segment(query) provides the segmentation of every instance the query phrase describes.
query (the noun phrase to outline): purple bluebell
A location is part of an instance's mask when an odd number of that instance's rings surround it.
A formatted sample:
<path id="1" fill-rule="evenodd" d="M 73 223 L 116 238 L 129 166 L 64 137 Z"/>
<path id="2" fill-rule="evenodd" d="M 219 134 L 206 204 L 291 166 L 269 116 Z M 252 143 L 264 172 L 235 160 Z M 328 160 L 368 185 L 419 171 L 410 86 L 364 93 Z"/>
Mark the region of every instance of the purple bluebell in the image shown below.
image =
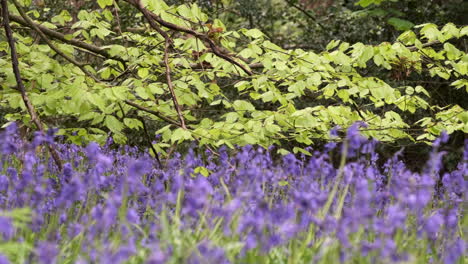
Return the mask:
<path id="1" fill-rule="evenodd" d="M 44 264 L 49 264 L 56 263 L 57 258 L 59 251 L 59 250 L 56 244 L 50 242 L 44 241 L 40 241 L 36 249 L 37 254 L 38 262 Z"/>
<path id="2" fill-rule="evenodd" d="M 444 264 L 454 264 L 459 263 L 459 261 L 463 262 L 462 258 L 466 258 L 466 253 L 468 249 L 468 244 L 461 238 L 457 238 L 454 242 L 450 243 L 445 250 L 444 255 Z"/>
<path id="3" fill-rule="evenodd" d="M 0 234 L 3 238 L 4 240 L 8 240 L 12 238 L 14 235 L 15 230 L 14 228 L 12 219 L 8 217 L 0 215 Z"/>
<path id="4" fill-rule="evenodd" d="M 0 264 L 10 264 L 10 262 L 8 258 L 4 255 L 0 253 Z"/>
<path id="5" fill-rule="evenodd" d="M 424 229 L 429 239 L 433 240 L 437 240 L 439 232 L 441 228 L 443 228 L 444 223 L 444 219 L 443 214 L 442 216 L 440 212 L 435 212 L 427 218 L 425 220 L 424 225 Z"/>

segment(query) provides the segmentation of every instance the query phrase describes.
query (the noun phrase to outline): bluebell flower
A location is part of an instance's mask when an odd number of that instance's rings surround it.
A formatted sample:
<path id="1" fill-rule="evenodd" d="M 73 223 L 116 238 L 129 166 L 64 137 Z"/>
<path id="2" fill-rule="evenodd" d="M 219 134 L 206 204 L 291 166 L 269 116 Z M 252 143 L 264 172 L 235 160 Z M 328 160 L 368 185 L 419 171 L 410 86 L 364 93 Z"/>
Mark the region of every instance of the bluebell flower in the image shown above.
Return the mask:
<path id="1" fill-rule="evenodd" d="M 454 242 L 450 243 L 445 250 L 444 255 L 444 264 L 454 264 L 459 263 L 459 259 L 463 262 L 462 258 L 466 257 L 466 253 L 468 249 L 468 244 L 461 238 L 457 238 Z"/>
<path id="2" fill-rule="evenodd" d="M 424 229 L 429 239 L 433 240 L 437 240 L 438 234 L 444 223 L 444 218 L 438 211 L 430 216 L 426 219 L 424 225 Z"/>
<path id="3" fill-rule="evenodd" d="M 3 239 L 7 241 L 13 238 L 15 230 L 14 229 L 13 223 L 11 219 L 11 218 L 4 216 L 0 216 L 0 235 L 2 235 Z"/>
<path id="4" fill-rule="evenodd" d="M 226 264 L 230 263 L 230 262 L 225 255 L 223 248 L 211 246 L 208 242 L 201 242 L 197 248 L 198 250 L 192 254 L 188 260 L 188 263 L 193 264 L 213 263 Z"/>
<path id="5" fill-rule="evenodd" d="M 0 252 L 0 264 L 10 264 L 10 262 L 8 258 L 2 254 Z"/>
<path id="6" fill-rule="evenodd" d="M 44 241 L 40 241 L 36 249 L 38 260 L 39 263 L 48 264 L 56 263 L 56 261 L 59 251 L 57 245 L 53 243 Z"/>
<path id="7" fill-rule="evenodd" d="M 147 260 L 146 260 L 145 264 L 163 264 L 168 262 L 170 255 L 165 252 L 161 250 L 159 246 L 154 246 L 156 247 L 151 248 L 151 254 Z"/>

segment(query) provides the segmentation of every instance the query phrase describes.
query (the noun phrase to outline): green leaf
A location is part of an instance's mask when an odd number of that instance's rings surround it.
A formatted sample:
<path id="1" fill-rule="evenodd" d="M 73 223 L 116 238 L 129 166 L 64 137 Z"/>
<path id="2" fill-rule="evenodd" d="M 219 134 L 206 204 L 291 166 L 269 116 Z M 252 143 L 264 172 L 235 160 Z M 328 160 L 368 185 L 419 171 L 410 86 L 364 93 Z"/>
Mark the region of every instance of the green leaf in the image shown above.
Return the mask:
<path id="1" fill-rule="evenodd" d="M 424 37 L 430 41 L 437 40 L 441 38 L 442 36 L 441 32 L 440 32 L 435 24 L 429 24 L 431 23 L 424 25 L 420 32 Z"/>
<path id="2" fill-rule="evenodd" d="M 366 7 L 373 4 L 378 5 L 383 1 L 386 1 L 384 0 L 362 0 L 358 1 L 355 5 L 360 5 L 362 7 Z"/>
<path id="3" fill-rule="evenodd" d="M 254 111 L 255 109 L 255 108 L 250 102 L 242 100 L 236 100 L 235 102 L 234 100 L 233 106 L 236 111 Z"/>
<path id="4" fill-rule="evenodd" d="M 299 152 L 308 156 L 312 156 L 312 154 L 308 151 L 302 148 L 296 147 L 294 147 L 293 150 L 294 153 L 298 153 Z"/>
<path id="5" fill-rule="evenodd" d="M 118 119 L 111 115 L 107 115 L 105 119 L 104 123 L 109 129 L 110 130 L 115 133 L 119 133 L 123 128 L 123 124 Z"/>
<path id="6" fill-rule="evenodd" d="M 259 141 L 258 140 L 254 135 L 253 137 L 253 133 L 248 133 L 243 135 L 242 134 L 241 138 L 244 142 L 246 144 L 255 144 Z"/>
<path id="7" fill-rule="evenodd" d="M 291 153 L 287 150 L 283 148 L 281 148 L 277 150 L 277 153 L 281 155 L 286 155 Z"/>
<path id="8" fill-rule="evenodd" d="M 334 48 L 339 45 L 340 41 L 341 40 L 332 40 L 332 42 L 331 40 L 327 46 L 326 45 L 326 50 L 328 50 L 328 51 L 333 49 Z"/>
<path id="9" fill-rule="evenodd" d="M 388 18 L 387 23 L 391 25 L 397 30 L 403 31 L 408 30 L 414 27 L 415 25 L 411 22 L 407 20 L 394 17 L 393 17 L 389 19 Z"/>
<path id="10" fill-rule="evenodd" d="M 329 98 L 333 96 L 337 87 L 337 85 L 335 84 L 328 84 L 327 86 L 323 88 L 323 95 L 327 98 Z"/>
<path id="11" fill-rule="evenodd" d="M 205 167 L 199 166 L 194 169 L 194 173 L 196 174 L 200 174 L 205 177 L 207 177 L 211 174 L 210 170 L 209 170 Z"/>
<path id="12" fill-rule="evenodd" d="M 255 39 L 256 39 L 263 36 L 264 34 L 258 29 L 251 29 L 246 31 L 245 30 L 244 35 L 245 35 L 249 37 L 251 37 Z"/>
<path id="13" fill-rule="evenodd" d="M 178 128 L 172 133 L 171 138 L 170 137 L 172 143 L 185 140 L 192 139 L 192 136 L 190 131 L 186 129 L 180 128 Z"/>
<path id="14" fill-rule="evenodd" d="M 97 0 L 98 5 L 103 9 L 104 8 L 107 6 L 109 6 L 113 5 L 113 0 Z"/>
<path id="15" fill-rule="evenodd" d="M 447 58 L 450 60 L 454 60 L 459 58 L 463 53 L 459 50 L 453 45 L 450 43 L 444 43 L 444 49 L 446 52 Z"/>
<path id="16" fill-rule="evenodd" d="M 456 89 L 460 89 L 464 86 L 465 86 L 467 93 L 468 91 L 468 79 L 462 79 L 455 81 L 450 84 L 450 85 L 455 87 Z"/>
<path id="17" fill-rule="evenodd" d="M 137 87 L 135 90 L 136 94 L 140 97 L 145 100 L 149 98 L 150 96 L 147 92 L 147 90 L 145 88 L 141 87 Z"/>
<path id="18" fill-rule="evenodd" d="M 138 76 L 143 79 L 148 76 L 149 72 L 149 68 L 139 68 L 138 71 Z"/>
<path id="19" fill-rule="evenodd" d="M 225 117 L 227 123 L 233 123 L 239 118 L 239 114 L 235 112 L 233 112 L 226 114 Z"/>
<path id="20" fill-rule="evenodd" d="M 124 118 L 124 124 L 131 129 L 135 129 L 136 127 L 137 131 L 139 128 L 143 128 L 143 124 L 140 120 L 132 118 Z"/>
<path id="21" fill-rule="evenodd" d="M 407 30 L 407 31 L 401 34 L 397 39 L 406 45 L 412 45 L 416 42 L 415 41 L 417 38 L 416 34 L 412 31 L 411 30 Z"/>

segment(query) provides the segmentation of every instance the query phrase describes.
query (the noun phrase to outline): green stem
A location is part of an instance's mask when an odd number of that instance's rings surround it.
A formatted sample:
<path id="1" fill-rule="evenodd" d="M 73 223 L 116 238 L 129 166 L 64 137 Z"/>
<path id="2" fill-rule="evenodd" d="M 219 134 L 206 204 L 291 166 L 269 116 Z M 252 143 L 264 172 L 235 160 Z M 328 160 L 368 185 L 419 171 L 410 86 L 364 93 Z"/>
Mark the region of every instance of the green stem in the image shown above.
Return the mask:
<path id="1" fill-rule="evenodd" d="M 347 142 L 343 142 L 343 149 L 340 164 L 339 171 L 333 186 L 332 190 L 329 195 L 327 201 L 320 214 L 319 215 L 319 219 L 324 219 L 328 213 L 333 202 L 337 192 L 340 184 L 342 180 L 343 176 L 344 167 L 346 163 L 347 154 L 348 150 L 348 146 Z"/>

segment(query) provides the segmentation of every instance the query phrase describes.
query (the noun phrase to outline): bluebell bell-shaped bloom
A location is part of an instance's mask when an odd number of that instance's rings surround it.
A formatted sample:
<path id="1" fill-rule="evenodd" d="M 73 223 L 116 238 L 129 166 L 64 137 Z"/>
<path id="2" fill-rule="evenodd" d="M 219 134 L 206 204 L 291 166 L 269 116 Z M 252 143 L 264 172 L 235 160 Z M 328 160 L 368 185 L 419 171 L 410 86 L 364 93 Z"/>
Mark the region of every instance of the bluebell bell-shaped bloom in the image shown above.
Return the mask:
<path id="1" fill-rule="evenodd" d="M 99 154 L 101 153 L 100 145 L 95 142 L 90 142 L 86 148 L 85 147 L 85 152 L 88 158 L 92 160 Z"/>
<path id="2" fill-rule="evenodd" d="M 46 136 L 40 131 L 36 131 L 34 132 L 33 141 L 31 143 L 31 148 L 34 149 L 42 144 L 47 142 Z"/>
<path id="3" fill-rule="evenodd" d="M 140 218 L 137 211 L 133 208 L 129 208 L 127 211 L 126 218 L 129 223 L 134 224 L 138 224 L 140 219 Z"/>
<path id="4" fill-rule="evenodd" d="M 393 234 L 393 232 L 397 229 L 404 229 L 407 217 L 407 214 L 404 208 L 397 204 L 393 204 L 388 207 L 387 212 L 386 227 L 387 225 L 387 233 L 388 235 Z"/>
<path id="5" fill-rule="evenodd" d="M 354 217 L 358 219 L 364 219 L 369 218 L 374 215 L 375 210 L 372 206 L 373 196 L 371 190 L 369 186 L 368 180 L 360 178 L 362 179 L 356 179 L 355 182 L 354 203 L 352 204 L 354 205 L 351 210 Z"/>
<path id="6" fill-rule="evenodd" d="M 0 235 L 4 238 L 2 239 L 7 241 L 11 239 L 14 235 L 15 230 L 11 218 L 4 216 L 0 216 Z"/>
<path id="7" fill-rule="evenodd" d="M 0 193 L 3 193 L 8 191 L 9 185 L 9 180 L 7 176 L 3 174 L 0 174 Z"/>
<path id="8" fill-rule="evenodd" d="M 156 247 L 151 248 L 151 254 L 147 260 L 146 260 L 145 264 L 162 264 L 167 263 L 168 259 L 169 259 L 170 255 L 165 252 L 161 250 L 159 246 L 154 246 Z"/>
<path id="9" fill-rule="evenodd" d="M 77 223 L 71 223 L 68 227 L 67 234 L 70 240 L 74 238 L 82 232 L 84 228 L 83 227 L 81 224 Z"/>
<path id="10" fill-rule="evenodd" d="M 447 143 L 449 139 L 449 136 L 447 132 L 443 130 L 439 137 L 435 140 L 434 139 L 433 146 L 434 148 L 438 148 L 443 144 Z"/>
<path id="11" fill-rule="evenodd" d="M 64 164 L 63 167 L 62 177 L 64 182 L 69 182 L 71 179 L 73 173 L 73 169 L 72 165 L 68 162 Z"/>
<path id="12" fill-rule="evenodd" d="M 106 264 L 125 263 L 130 257 L 135 255 L 137 252 L 135 245 L 133 241 L 129 241 L 129 243 L 125 245 L 118 247 L 118 249 L 113 252 L 112 251 L 107 254 L 103 254 L 100 259 L 100 263 Z"/>
<path id="13" fill-rule="evenodd" d="M 454 264 L 459 263 L 459 262 L 462 258 L 466 257 L 466 253 L 468 249 L 468 244 L 461 238 L 457 238 L 454 242 L 450 243 L 446 248 L 444 254 L 444 264 Z"/>
<path id="14" fill-rule="evenodd" d="M 197 247 L 197 251 L 193 253 L 192 254 L 188 260 L 188 263 L 193 264 L 213 263 L 226 264 L 230 263 L 230 262 L 225 255 L 223 248 L 211 246 L 208 242 L 203 242 Z"/>
<path id="15" fill-rule="evenodd" d="M 346 137 L 348 146 L 348 156 L 350 157 L 354 157 L 357 153 L 362 145 L 368 140 L 360 134 L 359 129 L 361 127 L 367 127 L 367 125 L 363 122 L 356 122 L 348 128 Z"/>
<path id="16" fill-rule="evenodd" d="M 17 130 L 17 126 L 14 122 L 7 126 L 4 132 L 0 133 L 0 153 L 6 155 L 12 154 L 18 151 L 18 147 L 15 143 L 15 137 Z"/>
<path id="17" fill-rule="evenodd" d="M 45 241 L 41 241 L 36 248 L 38 262 L 44 264 L 49 264 L 56 263 L 57 255 L 58 257 L 59 250 L 56 244 L 49 242 Z"/>
<path id="18" fill-rule="evenodd" d="M 424 226 L 424 230 L 426 233 L 429 239 L 433 240 L 437 240 L 439 232 L 442 227 L 443 227 L 444 223 L 444 218 L 442 214 L 438 212 L 436 212 L 428 217 L 425 221 Z"/>
<path id="19" fill-rule="evenodd" d="M 47 130 L 45 137 L 46 142 L 49 144 L 53 144 L 55 140 L 55 136 L 58 131 L 58 129 L 56 128 L 51 128 Z"/>
<path id="20" fill-rule="evenodd" d="M 131 162 L 130 167 L 129 165 L 128 173 L 130 176 L 130 178 L 135 178 L 137 179 L 147 173 L 152 169 L 151 162 L 148 160 L 142 159 L 138 159 L 140 160 L 135 160 Z"/>
<path id="21" fill-rule="evenodd" d="M 10 262 L 8 258 L 4 255 L 0 253 L 0 264 L 10 264 Z"/>

